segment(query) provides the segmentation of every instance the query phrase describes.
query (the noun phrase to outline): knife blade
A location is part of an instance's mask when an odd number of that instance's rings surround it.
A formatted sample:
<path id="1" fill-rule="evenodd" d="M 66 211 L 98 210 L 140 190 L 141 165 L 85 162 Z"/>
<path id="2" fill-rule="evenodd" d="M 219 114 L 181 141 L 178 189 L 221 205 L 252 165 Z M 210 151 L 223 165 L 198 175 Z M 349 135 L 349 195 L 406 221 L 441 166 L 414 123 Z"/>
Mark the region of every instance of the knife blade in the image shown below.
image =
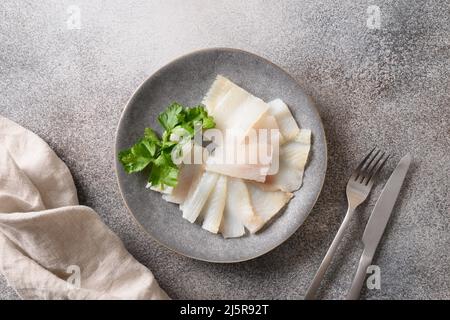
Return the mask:
<path id="1" fill-rule="evenodd" d="M 367 267 L 371 264 L 374 254 L 383 234 L 399 194 L 405 178 L 411 163 L 412 157 L 408 152 L 400 161 L 386 183 L 376 203 L 367 223 L 362 239 L 364 245 L 364 249 L 360 259 L 357 271 L 346 299 L 354 300 L 358 298 L 365 279 Z"/>
<path id="2" fill-rule="evenodd" d="M 373 256 L 382 236 L 393 209 L 411 162 L 411 156 L 408 152 L 400 161 L 389 178 L 380 195 L 370 216 L 365 229 L 362 239 L 365 251 Z"/>

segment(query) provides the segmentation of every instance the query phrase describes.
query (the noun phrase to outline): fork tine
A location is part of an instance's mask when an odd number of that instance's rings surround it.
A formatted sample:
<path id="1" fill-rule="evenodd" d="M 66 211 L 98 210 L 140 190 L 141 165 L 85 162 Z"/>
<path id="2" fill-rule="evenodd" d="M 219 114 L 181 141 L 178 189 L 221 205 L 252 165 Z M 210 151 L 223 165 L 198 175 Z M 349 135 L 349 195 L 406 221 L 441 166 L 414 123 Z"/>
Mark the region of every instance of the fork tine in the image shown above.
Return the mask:
<path id="1" fill-rule="evenodd" d="M 390 157 L 390 156 L 388 153 L 384 159 L 380 161 L 379 161 L 378 165 L 375 167 L 373 172 L 370 176 L 367 182 L 366 181 L 366 185 L 370 183 L 373 183 L 375 178 L 378 174 L 379 172 L 383 167 L 387 161 Z M 384 152 L 383 155 L 384 157 Z"/>
<path id="2" fill-rule="evenodd" d="M 374 169 L 382 158 L 383 158 L 386 153 L 379 151 L 372 160 L 367 166 L 364 171 L 364 181 L 361 182 L 366 182 L 369 180 L 372 173 Z"/>
<path id="3" fill-rule="evenodd" d="M 364 158 L 358 165 L 354 171 L 350 179 L 357 180 L 362 168 L 364 164 L 367 160 L 372 154 L 376 149 L 376 147 L 374 147 Z"/>
<path id="4" fill-rule="evenodd" d="M 362 168 L 360 172 L 360 178 L 357 179 L 360 180 L 361 184 L 368 176 L 368 171 L 371 167 L 375 159 L 377 159 L 377 158 L 381 151 L 378 148 L 375 153 L 370 157 L 369 157 L 368 161 L 366 161 Z"/>
<path id="5" fill-rule="evenodd" d="M 375 154 L 375 155 L 364 169 L 362 173 L 362 178 L 360 179 L 360 183 L 366 184 L 369 180 L 374 168 L 375 168 L 384 155 L 386 153 L 380 151 Z"/>

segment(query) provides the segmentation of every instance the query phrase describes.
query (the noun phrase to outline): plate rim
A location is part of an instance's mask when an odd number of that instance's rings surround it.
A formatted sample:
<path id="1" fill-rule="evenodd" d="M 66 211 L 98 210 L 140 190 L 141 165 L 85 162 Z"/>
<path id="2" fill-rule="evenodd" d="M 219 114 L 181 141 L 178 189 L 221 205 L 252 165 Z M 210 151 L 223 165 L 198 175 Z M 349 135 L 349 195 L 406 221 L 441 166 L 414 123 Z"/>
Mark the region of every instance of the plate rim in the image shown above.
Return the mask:
<path id="1" fill-rule="evenodd" d="M 246 54 L 262 60 L 278 69 L 285 74 L 298 85 L 299 88 L 302 88 L 299 82 L 288 72 L 283 68 L 266 58 L 254 53 L 242 49 L 227 47 L 209 47 L 188 52 L 177 57 L 169 61 L 152 73 L 141 82 L 133 92 L 121 112 L 115 132 L 114 141 L 114 168 L 115 178 L 122 200 L 127 210 L 127 214 L 130 215 L 141 230 L 160 245 L 182 256 L 201 261 L 220 264 L 228 264 L 244 262 L 258 258 L 268 253 L 281 245 L 294 235 L 307 219 L 317 202 L 320 195 L 322 193 L 328 167 L 328 144 L 322 118 L 318 110 L 314 101 L 311 96 L 305 93 L 313 106 L 312 110 L 319 119 L 320 126 L 324 139 L 324 154 L 325 164 L 323 177 L 317 194 L 311 204 L 310 208 L 301 224 L 275 244 L 268 249 L 243 259 L 231 260 L 217 260 L 201 258 L 181 252 L 163 243 L 149 232 L 138 220 L 132 211 L 128 204 L 121 186 L 118 171 L 120 167 L 120 163 L 118 160 L 118 135 L 126 112 L 136 98 L 137 94 L 145 84 L 148 81 L 162 72 L 172 64 L 183 59 L 199 54 L 207 52 L 222 51 L 237 52 Z"/>

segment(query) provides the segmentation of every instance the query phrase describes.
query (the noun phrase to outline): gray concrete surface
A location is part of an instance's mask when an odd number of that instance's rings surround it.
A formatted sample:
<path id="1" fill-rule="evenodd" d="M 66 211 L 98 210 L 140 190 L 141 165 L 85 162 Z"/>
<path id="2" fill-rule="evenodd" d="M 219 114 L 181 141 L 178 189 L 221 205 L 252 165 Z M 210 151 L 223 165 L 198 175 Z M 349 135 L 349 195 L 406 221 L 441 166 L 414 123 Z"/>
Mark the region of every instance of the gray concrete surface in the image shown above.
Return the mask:
<path id="1" fill-rule="evenodd" d="M 338 1 L 236 1 L 179 0 L 159 1 L 22 1 L 2 0 L 0 6 L 0 113 L 37 133 L 48 142 L 71 169 L 78 188 L 81 203 L 91 206 L 100 214 L 105 223 L 122 238 L 129 251 L 141 262 L 153 271 L 160 284 L 172 298 L 203 299 L 230 298 L 302 298 L 343 217 L 346 205 L 344 190 L 347 178 L 360 157 L 374 145 L 392 152 L 395 160 L 408 151 L 414 155 L 414 164 L 374 261 L 381 269 L 381 290 L 365 290 L 363 297 L 370 299 L 450 299 L 450 232 L 449 209 L 450 141 L 450 1 L 408 1 L 404 0 Z M 119 195 L 113 169 L 113 145 L 115 129 L 124 104 L 135 89 L 147 76 L 176 57 L 196 49 L 216 46 L 241 48 L 264 56 L 288 70 L 316 101 L 323 119 L 329 144 L 329 167 L 324 189 L 316 206 L 302 227 L 284 244 L 265 256 L 246 263 L 221 265 L 195 261 L 178 255 L 160 246 L 141 231 L 128 214 Z M 378 192 L 379 186 L 354 220 L 320 292 L 321 298 L 342 299 L 348 289 L 361 249 L 359 239 Z M 378 5 L 381 11 L 381 29 L 370 29 L 366 22 L 368 5 Z M 5 299 L 18 298 L 0 275 L 0 298 Z M 76 5 L 80 12 L 80 30 L 69 17 L 69 5 Z M 386 169 L 392 169 L 396 163 L 393 159 Z"/>

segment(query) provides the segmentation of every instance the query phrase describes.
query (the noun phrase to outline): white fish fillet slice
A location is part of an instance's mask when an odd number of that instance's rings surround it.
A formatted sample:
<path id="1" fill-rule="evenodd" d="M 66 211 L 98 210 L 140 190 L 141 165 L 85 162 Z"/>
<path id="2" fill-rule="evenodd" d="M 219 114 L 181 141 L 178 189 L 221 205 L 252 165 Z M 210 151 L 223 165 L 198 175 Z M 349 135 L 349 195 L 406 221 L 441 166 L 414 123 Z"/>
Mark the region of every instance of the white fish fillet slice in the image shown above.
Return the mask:
<path id="1" fill-rule="evenodd" d="M 214 172 L 232 177 L 264 182 L 271 166 L 271 158 L 270 156 L 266 162 L 258 162 L 260 159 L 254 155 L 258 153 L 259 148 L 270 147 L 266 145 L 260 146 L 257 144 L 239 144 L 227 143 L 223 146 L 220 146 L 215 149 L 213 155 L 209 156 L 206 162 L 205 168 L 207 171 Z M 273 151 L 269 150 L 267 152 L 271 155 Z"/>
<path id="2" fill-rule="evenodd" d="M 212 113 L 216 124 L 216 128 L 222 130 L 231 129 L 230 124 L 235 113 L 242 112 L 242 109 L 248 98 L 252 96 L 247 92 L 239 87 L 231 87 L 221 100 L 214 108 L 214 110 Z M 231 125 L 235 126 L 238 124 L 234 123 Z"/>
<path id="3" fill-rule="evenodd" d="M 299 189 L 302 185 L 303 175 L 307 160 L 310 148 L 311 132 L 309 129 L 302 129 L 296 137 L 291 141 L 282 146 L 280 152 L 280 164 L 278 174 L 267 176 L 266 180 L 264 184 L 275 186 L 281 190 L 287 192 L 292 192 Z"/>
<path id="4" fill-rule="evenodd" d="M 304 169 L 306 164 L 311 144 L 311 130 L 307 129 L 301 129 L 298 135 L 292 140 L 284 144 L 281 148 L 280 152 L 282 159 L 288 163 L 292 167 L 298 169 Z"/>
<path id="5" fill-rule="evenodd" d="M 249 183 L 251 183 L 255 185 L 264 191 L 268 192 L 269 191 L 280 191 L 280 188 L 277 186 L 271 183 L 271 177 L 273 180 L 274 175 L 270 175 L 269 177 L 268 175 L 266 181 L 262 183 L 262 182 L 249 181 Z"/>
<path id="6" fill-rule="evenodd" d="M 178 183 L 175 187 L 170 194 L 163 194 L 163 199 L 169 202 L 180 204 L 184 202 L 188 194 L 190 187 L 197 177 L 201 174 L 203 170 L 203 166 L 199 164 L 182 164 L 180 168 L 180 172 L 178 178 Z"/>
<path id="7" fill-rule="evenodd" d="M 224 238 L 232 238 L 239 237 L 245 234 L 244 224 L 250 232 L 255 232 L 261 228 L 264 222 L 260 217 L 256 216 L 252 208 L 249 195 L 244 182 L 242 180 L 233 178 L 228 178 L 227 197 L 222 222 L 220 227 L 220 231 Z"/>
<path id="8" fill-rule="evenodd" d="M 268 113 L 267 113 L 262 117 L 254 124 L 253 128 L 256 129 L 274 129 L 279 130 L 279 127 L 275 117 Z"/>
<path id="9" fill-rule="evenodd" d="M 276 118 L 268 113 L 264 114 L 254 125 L 253 129 L 255 129 L 258 136 L 259 136 L 259 130 L 263 129 L 267 130 L 266 134 L 268 138 L 267 141 L 270 145 L 269 149 L 272 151 L 271 156 L 272 160 L 271 161 L 271 165 L 267 174 L 271 175 L 275 174 L 278 170 L 279 163 L 280 146 L 282 142 L 282 137 L 277 123 Z"/>
<path id="10" fill-rule="evenodd" d="M 213 114 L 215 108 L 221 101 L 234 84 L 222 75 L 217 75 L 216 79 L 211 86 L 209 90 L 203 99 L 201 104 L 205 105 L 207 110 L 209 114 Z"/>
<path id="11" fill-rule="evenodd" d="M 221 119 L 225 119 L 222 126 L 220 122 L 217 128 L 222 130 L 227 136 L 237 137 L 238 142 L 244 141 L 245 136 L 247 136 L 255 123 L 264 115 L 266 111 L 261 111 L 259 107 L 255 107 L 258 103 L 249 103 L 239 107 L 240 111 L 236 111 L 234 115 L 228 114 L 224 116 L 219 115 L 217 118 Z"/>
<path id="12" fill-rule="evenodd" d="M 262 100 L 252 95 L 234 83 L 222 76 L 218 76 L 209 91 L 204 100 L 205 104 L 208 104 L 216 123 L 216 128 L 225 132 L 230 129 L 234 135 L 238 135 L 237 144 L 243 142 L 245 136 L 264 115 L 268 113 L 269 106 Z M 234 177 L 248 179 L 258 181 L 264 181 L 267 174 L 270 168 L 271 160 L 263 164 L 251 163 L 245 161 L 238 163 L 225 163 L 216 157 L 207 162 L 206 170 Z M 226 137 L 225 145 L 234 139 Z"/>
<path id="13" fill-rule="evenodd" d="M 262 218 L 264 222 L 267 222 L 281 210 L 289 201 L 294 195 L 291 193 L 280 191 L 267 191 L 263 189 L 257 184 L 251 183 L 247 183 L 247 187 L 250 195 L 254 211 L 256 212 L 256 214 Z"/>
<path id="14" fill-rule="evenodd" d="M 233 198 L 233 193 L 227 192 L 226 201 L 220 228 L 219 227 L 220 232 L 224 238 L 234 238 L 243 236 L 245 234 L 245 230 L 244 225 L 238 215 L 239 214 L 236 210 L 236 204 L 234 196 Z M 230 178 L 227 178 L 227 191 L 231 190 L 230 189 L 229 182 Z"/>
<path id="15" fill-rule="evenodd" d="M 218 76 L 207 94 L 203 100 L 208 110 L 214 117 L 216 124 L 216 128 L 221 130 L 232 129 L 240 131 L 244 136 L 252 127 L 269 109 L 269 105 L 262 100 L 254 96 L 229 80 L 222 76 Z"/>
<path id="16" fill-rule="evenodd" d="M 225 164 L 208 164 L 205 169 L 209 172 L 213 172 L 229 176 L 235 178 L 241 178 L 243 179 L 264 182 L 268 173 L 270 166 L 257 165 L 245 164 L 235 165 L 229 164 L 231 165 Z"/>
<path id="17" fill-rule="evenodd" d="M 146 188 L 149 188 L 154 191 L 159 192 L 165 195 L 171 194 L 172 193 L 174 188 L 169 186 L 164 186 L 164 188 L 161 188 L 161 186 L 153 186 L 149 183 L 147 183 Z"/>
<path id="18" fill-rule="evenodd" d="M 248 93 L 249 97 L 232 113 L 228 113 L 228 117 L 225 123 L 225 129 L 232 129 L 244 136 L 248 133 L 248 131 L 269 111 L 269 107 L 264 101 L 249 94 Z M 219 114 L 223 112 L 227 112 L 225 105 L 220 104 L 217 108 L 215 114 Z"/>
<path id="19" fill-rule="evenodd" d="M 274 187 L 273 189 L 277 189 L 286 192 L 292 192 L 297 190 L 301 188 L 303 178 L 303 174 L 304 170 L 302 169 L 298 169 L 290 167 L 285 161 L 281 161 L 279 170 L 276 175 L 268 176 L 265 183 Z"/>
<path id="20" fill-rule="evenodd" d="M 276 99 L 268 103 L 269 107 L 269 111 L 271 115 L 273 115 L 276 119 L 282 135 L 284 139 L 284 141 L 288 141 L 296 137 L 300 130 L 298 125 L 295 119 L 289 109 L 287 105 L 280 99 Z"/>
<path id="21" fill-rule="evenodd" d="M 179 166 L 180 170 L 178 177 L 178 183 L 176 187 L 172 188 L 172 190 L 163 195 L 163 199 L 169 202 L 180 204 L 184 202 L 188 194 L 191 185 L 200 178 L 204 168 L 203 164 L 195 164 L 194 154 L 198 152 L 198 159 L 203 153 L 204 148 L 198 145 L 194 145 L 192 144 L 186 144 L 183 147 L 183 160 Z"/>
<path id="22" fill-rule="evenodd" d="M 242 179 L 230 178 L 228 180 L 228 196 L 229 202 L 233 212 L 237 215 L 243 225 L 252 233 L 257 232 L 264 224 L 264 220 L 258 215 L 254 212 L 251 201 L 249 192 L 245 183 Z"/>
<path id="23" fill-rule="evenodd" d="M 245 229 L 243 224 L 239 218 L 236 214 L 236 212 L 233 212 L 231 208 L 226 204 L 224 210 L 223 216 L 220 228 L 220 232 L 224 238 L 235 238 L 243 236 L 245 233 Z"/>
<path id="24" fill-rule="evenodd" d="M 227 195 L 227 177 L 222 175 L 218 179 L 216 185 L 214 189 L 211 193 L 200 215 L 203 216 L 203 221 L 202 228 L 213 233 L 217 233 L 219 229 L 222 219 L 226 201 Z"/>
<path id="25" fill-rule="evenodd" d="M 218 174 L 213 173 L 204 171 L 200 179 L 196 183 L 192 183 L 185 201 L 180 205 L 180 209 L 182 210 L 183 214 L 183 218 L 187 219 L 191 223 L 195 222 L 208 198 L 210 194 L 217 182 Z"/>

